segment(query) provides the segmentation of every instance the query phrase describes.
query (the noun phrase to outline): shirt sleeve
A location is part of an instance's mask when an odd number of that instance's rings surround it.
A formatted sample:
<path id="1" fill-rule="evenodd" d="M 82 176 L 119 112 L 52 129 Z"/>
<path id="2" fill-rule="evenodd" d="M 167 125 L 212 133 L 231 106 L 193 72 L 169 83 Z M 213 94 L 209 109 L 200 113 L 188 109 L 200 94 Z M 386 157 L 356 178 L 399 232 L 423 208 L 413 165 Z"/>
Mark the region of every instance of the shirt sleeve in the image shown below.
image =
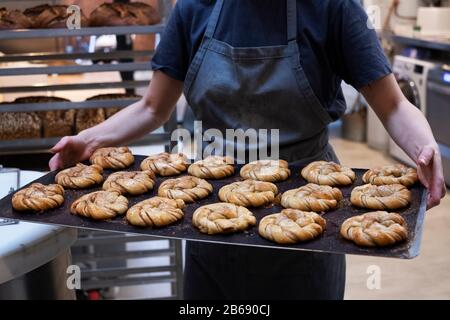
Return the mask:
<path id="1" fill-rule="evenodd" d="M 187 47 L 187 40 L 182 16 L 180 13 L 180 3 L 178 0 L 176 5 L 175 5 L 169 18 L 159 44 L 151 63 L 153 71 L 160 70 L 170 77 L 180 81 L 184 81 L 189 65 L 189 53 Z"/>
<path id="2" fill-rule="evenodd" d="M 369 24 L 368 16 L 358 0 L 347 0 L 345 1 L 336 1 L 340 3 L 339 7 L 334 10 L 333 15 L 330 32 L 333 36 L 332 47 L 328 49 L 332 54 L 331 60 L 334 61 L 334 67 L 337 73 L 343 80 L 357 89 L 361 88 L 393 72 L 389 62 L 385 55 L 375 30 Z"/>

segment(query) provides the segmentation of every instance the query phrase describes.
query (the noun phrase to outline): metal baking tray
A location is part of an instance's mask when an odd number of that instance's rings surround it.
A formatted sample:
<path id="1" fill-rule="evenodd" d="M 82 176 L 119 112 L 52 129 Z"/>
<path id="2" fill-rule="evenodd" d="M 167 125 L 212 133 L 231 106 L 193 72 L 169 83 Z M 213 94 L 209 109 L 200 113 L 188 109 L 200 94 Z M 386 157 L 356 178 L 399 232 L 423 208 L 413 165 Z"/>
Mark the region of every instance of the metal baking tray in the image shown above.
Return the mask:
<path id="1" fill-rule="evenodd" d="M 0 217 L 39 223 L 59 225 L 87 229 L 92 229 L 126 233 L 144 234 L 155 237 L 178 239 L 259 247 L 266 247 L 291 250 L 313 251 L 410 259 L 419 255 L 423 224 L 426 207 L 426 190 L 422 185 L 417 184 L 411 188 L 412 196 L 412 203 L 405 209 L 396 211 L 407 221 L 409 236 L 408 240 L 391 247 L 375 248 L 365 248 L 356 246 L 353 242 L 343 239 L 339 232 L 341 225 L 346 218 L 367 212 L 367 210 L 352 206 L 349 199 L 351 191 L 354 187 L 363 184 L 361 177 L 366 169 L 354 169 L 359 179 L 351 186 L 341 188 L 344 198 L 338 209 L 322 214 L 327 222 L 325 232 L 318 238 L 311 241 L 292 245 L 278 245 L 259 236 L 257 225 L 245 232 L 225 235 L 208 235 L 200 233 L 191 223 L 193 212 L 200 206 L 220 201 L 217 194 L 221 187 L 232 182 L 241 180 L 239 173 L 240 166 L 236 166 L 235 174 L 227 179 L 217 180 L 208 180 L 214 187 L 214 193 L 202 200 L 186 206 L 184 219 L 172 225 L 157 229 L 136 227 L 127 223 L 124 216 L 120 216 L 108 221 L 97 221 L 70 214 L 70 206 L 74 200 L 87 193 L 101 189 L 99 187 L 82 190 L 66 190 L 64 204 L 59 208 L 48 211 L 41 214 L 17 212 L 11 206 L 12 193 L 0 200 Z M 300 175 L 301 166 L 291 165 L 291 177 L 286 181 L 277 183 L 280 192 L 299 187 L 307 183 Z M 282 207 L 276 204 L 261 208 L 250 208 L 256 217 L 258 224 L 261 218 L 269 214 L 280 212 Z M 130 207 L 140 201 L 156 195 L 159 184 L 167 178 L 158 177 L 154 189 L 148 194 L 128 198 Z M 57 172 L 52 172 L 34 181 L 44 184 L 54 183 L 54 178 Z M 127 170 L 139 170 L 139 164 L 146 157 L 142 156 L 135 156 L 135 165 Z M 113 171 L 105 170 L 104 178 Z"/>

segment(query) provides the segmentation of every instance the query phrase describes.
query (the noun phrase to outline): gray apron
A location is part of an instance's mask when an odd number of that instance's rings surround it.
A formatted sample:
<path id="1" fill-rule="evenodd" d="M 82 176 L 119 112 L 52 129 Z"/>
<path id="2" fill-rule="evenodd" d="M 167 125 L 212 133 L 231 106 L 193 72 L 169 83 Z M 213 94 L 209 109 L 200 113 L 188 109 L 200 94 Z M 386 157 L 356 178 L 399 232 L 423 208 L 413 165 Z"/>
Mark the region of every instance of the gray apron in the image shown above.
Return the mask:
<path id="1" fill-rule="evenodd" d="M 306 164 L 314 160 L 338 160 L 328 143 L 327 125 L 332 120 L 315 95 L 303 70 L 297 40 L 297 13 L 295 0 L 287 0 L 287 19 L 288 45 L 266 47 L 236 48 L 213 38 L 216 27 L 222 12 L 223 0 L 218 0 L 213 10 L 202 42 L 190 65 L 184 85 L 184 93 L 197 119 L 202 121 L 203 130 L 214 128 L 223 132 L 227 129 L 279 129 L 280 145 L 280 158 L 292 162 Z M 186 299 L 342 299 L 345 285 L 345 256 L 339 255 L 200 243 L 188 242 L 186 248 L 186 257 L 184 295 Z M 248 151 L 258 147 L 247 143 L 245 147 Z M 223 141 L 225 145 L 231 141 Z"/>

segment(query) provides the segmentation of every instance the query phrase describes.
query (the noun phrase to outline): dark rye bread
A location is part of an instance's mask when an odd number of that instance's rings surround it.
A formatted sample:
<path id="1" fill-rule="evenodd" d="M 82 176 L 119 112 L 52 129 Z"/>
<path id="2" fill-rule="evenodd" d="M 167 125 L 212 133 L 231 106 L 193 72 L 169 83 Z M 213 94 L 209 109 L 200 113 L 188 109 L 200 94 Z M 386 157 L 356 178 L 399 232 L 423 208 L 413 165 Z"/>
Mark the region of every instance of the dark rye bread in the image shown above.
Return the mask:
<path id="1" fill-rule="evenodd" d="M 94 10 L 89 17 L 90 26 L 116 26 L 139 25 L 150 25 L 159 23 L 162 19 L 156 9 L 149 5 L 141 2 L 133 2 L 131 3 L 104 3 Z"/>
<path id="2" fill-rule="evenodd" d="M 143 97 L 142 96 L 134 94 L 118 93 L 114 93 L 116 94 L 102 94 L 93 96 L 87 99 L 88 100 L 111 100 L 130 99 L 140 99 Z M 104 109 L 105 114 L 106 118 L 110 117 L 122 109 L 123 108 L 112 106 L 111 107 L 105 108 Z"/>
<path id="3" fill-rule="evenodd" d="M 74 134 L 73 133 L 75 117 L 75 110 L 71 109 L 69 110 L 63 110 L 41 111 L 37 112 L 41 120 L 43 129 L 42 134 L 43 137 L 60 137 Z M 18 103 L 43 103 L 62 102 L 66 102 L 71 101 L 66 99 L 58 97 L 36 96 L 31 96 L 25 97 L 18 98 L 13 102 Z"/>
<path id="4" fill-rule="evenodd" d="M 98 109 L 79 109 L 76 111 L 75 128 L 75 132 L 77 133 L 101 123 L 106 119 L 104 110 L 100 108 L 96 108 Z"/>
<path id="5" fill-rule="evenodd" d="M 38 115 L 34 112 L 0 112 L 0 140 L 30 139 L 37 138 L 41 138 L 41 120 Z M 4 104 L 8 103 L 0 103 L 0 109 Z"/>

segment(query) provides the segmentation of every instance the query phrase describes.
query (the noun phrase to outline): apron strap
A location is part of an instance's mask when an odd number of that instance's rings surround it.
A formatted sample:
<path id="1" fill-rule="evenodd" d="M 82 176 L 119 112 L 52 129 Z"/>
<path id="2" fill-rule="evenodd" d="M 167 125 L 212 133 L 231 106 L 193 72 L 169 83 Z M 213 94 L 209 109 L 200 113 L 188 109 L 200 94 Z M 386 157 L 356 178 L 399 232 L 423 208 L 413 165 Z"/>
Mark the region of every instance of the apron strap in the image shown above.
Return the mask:
<path id="1" fill-rule="evenodd" d="M 288 42 L 291 42 L 296 40 L 297 36 L 297 1 L 295 0 L 286 0 L 287 16 L 287 36 Z"/>
<path id="2" fill-rule="evenodd" d="M 206 31 L 205 32 L 204 36 L 211 39 L 213 36 L 215 32 L 219 19 L 220 15 L 223 5 L 223 0 L 217 0 L 212 12 L 211 16 L 210 16 Z"/>

